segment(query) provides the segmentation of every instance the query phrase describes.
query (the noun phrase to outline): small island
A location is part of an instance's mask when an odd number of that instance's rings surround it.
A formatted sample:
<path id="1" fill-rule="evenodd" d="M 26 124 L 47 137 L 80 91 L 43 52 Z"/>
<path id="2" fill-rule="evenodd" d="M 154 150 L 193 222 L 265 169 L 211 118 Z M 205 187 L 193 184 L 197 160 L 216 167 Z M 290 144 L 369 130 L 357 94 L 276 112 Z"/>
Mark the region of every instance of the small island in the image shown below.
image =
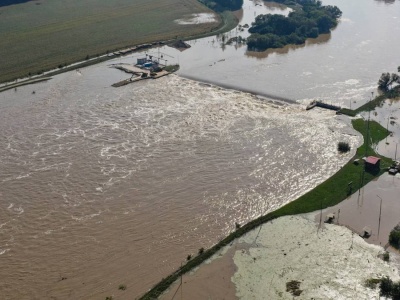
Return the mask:
<path id="1" fill-rule="evenodd" d="M 278 2 L 290 6 L 294 9 L 287 17 L 282 15 L 270 14 L 257 16 L 249 31 L 251 34 L 247 40 L 248 50 L 259 51 L 263 51 L 269 48 L 280 48 L 289 44 L 303 44 L 307 38 L 315 38 L 324 33 L 329 33 L 331 29 L 337 25 L 338 21 L 342 14 L 341 10 L 338 7 L 329 5 L 323 6 L 321 1 L 313 0 L 296 0 L 292 1 L 286 0 L 275 0 Z"/>

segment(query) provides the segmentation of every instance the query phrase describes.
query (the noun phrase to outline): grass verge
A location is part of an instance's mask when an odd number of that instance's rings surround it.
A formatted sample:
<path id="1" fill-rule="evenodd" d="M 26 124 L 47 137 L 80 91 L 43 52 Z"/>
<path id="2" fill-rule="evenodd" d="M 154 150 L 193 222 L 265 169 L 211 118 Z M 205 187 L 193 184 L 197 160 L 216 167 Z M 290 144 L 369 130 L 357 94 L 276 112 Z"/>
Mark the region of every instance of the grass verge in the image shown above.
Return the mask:
<path id="1" fill-rule="evenodd" d="M 163 279 L 139 299 L 144 300 L 156 299 L 159 296 L 174 282 L 182 275 L 190 271 L 212 256 L 219 250 L 250 231 L 263 224 L 276 218 L 283 216 L 312 212 L 317 210 L 335 205 L 347 198 L 351 194 L 348 183 L 352 182 L 352 191 L 355 191 L 363 186 L 384 172 L 383 168 L 389 166 L 392 161 L 388 158 L 379 155 L 374 151 L 373 146 L 386 137 L 390 133 L 378 123 L 374 121 L 370 122 L 369 140 L 368 149 L 366 144 L 367 134 L 367 122 L 362 119 L 357 119 L 352 121 L 353 127 L 363 135 L 364 139 L 364 143 L 357 149 L 356 158 L 360 158 L 364 156 L 367 150 L 368 155 L 373 155 L 381 158 L 381 170 L 374 174 L 365 172 L 363 176 L 363 164 L 354 164 L 352 159 L 335 174 L 327 180 L 301 197 L 277 210 L 254 220 L 239 228 L 221 241 L 209 249 L 194 257 L 183 266 L 172 274 Z"/>
<path id="2" fill-rule="evenodd" d="M 387 99 L 399 98 L 400 96 L 400 88 L 394 88 L 374 98 L 373 100 L 369 101 L 363 105 L 358 108 L 354 110 L 346 108 L 341 108 L 340 113 L 353 117 L 360 113 L 364 111 L 374 110 L 376 107 L 381 106 L 383 102 Z"/>

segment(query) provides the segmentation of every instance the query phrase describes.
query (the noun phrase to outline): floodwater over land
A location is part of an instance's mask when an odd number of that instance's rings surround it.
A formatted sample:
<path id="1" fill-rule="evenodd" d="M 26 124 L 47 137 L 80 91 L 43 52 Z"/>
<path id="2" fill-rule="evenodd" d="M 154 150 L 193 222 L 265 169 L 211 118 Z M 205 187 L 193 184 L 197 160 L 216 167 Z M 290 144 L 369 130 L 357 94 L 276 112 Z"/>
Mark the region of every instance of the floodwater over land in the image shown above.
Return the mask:
<path id="1" fill-rule="evenodd" d="M 371 94 L 376 88 L 378 80 L 382 72 L 395 72 L 399 64 L 398 53 L 400 46 L 400 40 L 393 38 L 395 33 L 400 33 L 400 1 L 388 3 L 380 1 L 348 0 L 328 0 L 322 2 L 326 5 L 336 5 L 344 12 L 338 26 L 330 34 L 321 36 L 316 39 L 309 39 L 305 45 L 291 46 L 259 53 L 246 51 L 246 45 L 220 45 L 231 37 L 240 35 L 246 37 L 246 31 L 234 30 L 222 36 L 191 41 L 192 48 L 181 53 L 173 52 L 165 48 L 166 52 L 178 59 L 181 65 L 180 74 L 191 78 L 217 83 L 222 85 L 287 99 L 309 101 L 315 98 L 344 106 L 358 107 L 370 98 Z M 260 1 L 245 1 L 241 25 L 250 24 L 256 15 L 267 8 L 270 13 L 288 14 L 288 10 Z"/>
<path id="2" fill-rule="evenodd" d="M 355 150 L 361 138 L 331 112 L 318 110 L 304 111 L 304 106 L 281 104 L 233 90 L 228 90 L 171 75 L 160 79 L 112 89 L 111 84 L 127 77 L 123 72 L 107 67 L 108 62 L 54 77 L 51 81 L 0 93 L 0 277 L 0 290 L 4 299 L 101 299 L 113 294 L 117 299 L 131 298 L 141 294 L 180 265 L 189 253 L 194 254 L 202 247 L 207 248 L 234 229 L 235 222 L 243 223 L 293 200 L 337 171 L 354 154 L 338 155 L 336 149 L 338 140 L 347 140 Z M 399 2 L 389 5 L 374 1 L 353 1 L 349 3 L 342 1 L 329 1 L 344 10 L 343 22 L 324 43 L 304 46 L 282 55 L 276 51 L 261 59 L 245 52 L 243 47 L 227 46 L 222 50 L 216 38 L 193 41 L 191 48 L 181 53 L 168 47 L 162 49 L 181 63 L 181 74 L 257 92 L 295 100 L 319 96 L 340 103 L 369 94 L 382 71 L 394 71 L 397 63 L 391 54 L 399 40 L 385 39 L 376 31 L 367 36 L 373 45 L 378 39 L 385 54 L 378 63 L 367 59 L 374 47 L 366 46 L 355 49 L 347 45 L 352 28 L 354 41 L 367 39 L 365 31 L 371 21 L 364 16 L 377 16 L 377 27 L 395 30 L 400 18 Z M 244 18 L 249 13 L 272 10 L 285 13 L 278 6 L 268 7 L 261 2 L 245 1 Z M 362 69 L 353 66 L 346 58 L 353 55 L 356 64 L 366 58 Z M 135 55 L 110 62 L 134 62 Z M 321 56 L 330 61 L 328 65 L 317 63 Z M 127 284 L 127 291 L 117 290 L 120 284 Z M 357 9 L 363 9 L 364 18 L 358 17 Z M 209 48 L 219 52 L 209 54 Z"/>

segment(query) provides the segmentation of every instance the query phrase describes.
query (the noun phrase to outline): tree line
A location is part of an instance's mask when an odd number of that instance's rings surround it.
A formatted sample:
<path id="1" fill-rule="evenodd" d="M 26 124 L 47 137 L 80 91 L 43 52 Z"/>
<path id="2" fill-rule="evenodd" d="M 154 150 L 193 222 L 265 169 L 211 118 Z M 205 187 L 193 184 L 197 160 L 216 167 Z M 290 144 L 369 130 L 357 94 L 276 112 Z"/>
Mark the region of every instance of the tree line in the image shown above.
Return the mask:
<path id="1" fill-rule="evenodd" d="M 217 11 L 221 12 L 227 10 L 233 11 L 241 9 L 243 5 L 243 0 L 199 0 L 208 7 L 216 11 Z"/>
<path id="2" fill-rule="evenodd" d="M 400 77 L 398 74 L 394 73 L 389 74 L 391 73 L 385 72 L 387 73 L 383 73 L 378 81 L 378 88 L 384 92 L 387 92 L 392 89 L 394 83 L 395 84 L 400 84 Z M 400 65 L 398 68 L 398 72 L 400 73 Z"/>
<path id="3" fill-rule="evenodd" d="M 276 2 L 282 3 L 288 5 L 296 5 L 294 11 L 290 12 L 288 16 L 272 14 L 258 15 L 249 30 L 251 34 L 247 41 L 248 49 L 262 51 L 271 48 L 279 48 L 289 44 L 303 44 L 307 38 L 315 38 L 320 34 L 327 33 L 338 24 L 338 20 L 342 14 L 341 10 L 336 6 L 327 5 L 323 6 L 321 1 L 315 0 L 276 0 Z"/>

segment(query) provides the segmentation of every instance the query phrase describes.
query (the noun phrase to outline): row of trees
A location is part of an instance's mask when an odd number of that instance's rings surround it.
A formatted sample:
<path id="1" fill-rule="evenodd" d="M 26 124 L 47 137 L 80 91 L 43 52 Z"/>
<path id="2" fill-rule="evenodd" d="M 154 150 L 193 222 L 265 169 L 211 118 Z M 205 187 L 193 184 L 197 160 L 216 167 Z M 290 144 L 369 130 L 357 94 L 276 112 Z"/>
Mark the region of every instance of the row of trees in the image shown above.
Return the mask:
<path id="1" fill-rule="evenodd" d="M 341 10 L 335 6 L 323 6 L 321 1 L 313 0 L 291 0 L 293 1 L 281 0 L 276 1 L 287 4 L 295 2 L 299 6 L 287 16 L 267 14 L 257 16 L 249 31 L 251 35 L 247 40 L 248 47 L 253 50 L 264 50 L 268 48 L 278 48 L 288 44 L 303 44 L 307 38 L 314 38 L 323 33 L 329 33 L 331 29 L 337 25 L 338 20 L 342 14 Z"/>
<path id="2" fill-rule="evenodd" d="M 200 2 L 201 2 L 210 8 L 216 11 L 222 11 L 229 10 L 233 11 L 241 9 L 243 5 L 243 0 L 200 0 Z"/>
<path id="3" fill-rule="evenodd" d="M 382 73 L 382 74 L 378 82 L 378 85 L 379 89 L 385 92 L 390 90 L 392 88 L 393 84 L 400 84 L 400 76 L 396 73 L 391 73 L 393 74 L 387 73 Z M 398 68 L 398 72 L 400 73 L 400 65 Z"/>

